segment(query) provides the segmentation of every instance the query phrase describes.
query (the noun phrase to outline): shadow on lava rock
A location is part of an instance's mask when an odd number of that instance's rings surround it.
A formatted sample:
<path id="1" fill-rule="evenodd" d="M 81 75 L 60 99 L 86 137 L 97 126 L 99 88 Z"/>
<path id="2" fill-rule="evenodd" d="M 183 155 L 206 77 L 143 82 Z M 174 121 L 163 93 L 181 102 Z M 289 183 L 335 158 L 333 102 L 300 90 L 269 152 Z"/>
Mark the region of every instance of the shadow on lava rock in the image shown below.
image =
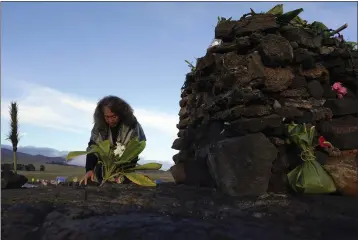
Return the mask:
<path id="1" fill-rule="evenodd" d="M 192 187 L 170 183 L 163 183 L 154 188 L 148 187 L 141 187 L 134 184 L 127 184 L 107 186 L 102 188 L 91 186 L 85 188 L 81 187 L 60 186 L 54 187 L 41 187 L 30 189 L 10 189 L 2 192 L 2 233 L 3 239 L 67 239 L 177 239 L 263 239 L 320 239 L 356 239 L 357 235 L 356 222 L 358 218 L 358 207 L 356 199 L 337 196 L 315 196 L 297 197 L 275 194 L 268 194 L 254 198 L 246 198 L 230 197 L 219 192 L 214 189 Z"/>

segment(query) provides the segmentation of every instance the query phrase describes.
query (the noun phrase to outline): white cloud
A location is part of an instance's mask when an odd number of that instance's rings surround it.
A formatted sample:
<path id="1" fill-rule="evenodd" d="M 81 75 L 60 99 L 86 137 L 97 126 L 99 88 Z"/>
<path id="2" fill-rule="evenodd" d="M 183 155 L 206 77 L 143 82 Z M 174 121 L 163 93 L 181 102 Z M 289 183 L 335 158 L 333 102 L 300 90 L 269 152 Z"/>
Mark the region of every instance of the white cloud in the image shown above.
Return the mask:
<path id="1" fill-rule="evenodd" d="M 16 100 L 19 105 L 19 119 L 21 122 L 43 127 L 64 130 L 64 131 L 77 132 L 87 131 L 91 129 L 92 125 L 92 115 L 96 105 L 96 102 L 92 100 L 87 100 L 80 97 L 61 92 L 57 90 L 35 84 L 26 83 L 21 85 L 19 90 L 24 92 L 23 96 Z M 157 130 L 173 136 L 177 134 L 176 124 L 179 117 L 163 112 L 133 107 L 137 118 L 143 126 L 154 128 Z M 8 99 L 4 98 L 1 103 L 1 113 L 2 117 L 8 118 L 8 107 L 13 99 Z"/>
<path id="2" fill-rule="evenodd" d="M 45 128 L 69 132 L 69 134 L 79 134 L 84 133 L 82 142 L 87 143 L 89 133 L 93 125 L 93 112 L 97 102 L 92 99 L 85 99 L 80 96 L 71 95 L 63 92 L 40 85 L 25 83 L 20 83 L 17 90 L 23 92 L 20 98 L 12 99 L 3 98 L 1 104 L 1 118 L 9 119 L 8 108 L 11 101 L 16 100 L 19 105 L 19 121 L 23 124 Z M 143 153 L 146 159 L 162 161 L 172 163 L 172 156 L 177 152 L 171 149 L 171 144 L 176 137 L 177 131 L 176 126 L 178 119 L 177 115 L 170 114 L 160 111 L 154 111 L 133 106 L 136 117 L 142 125 L 146 133 L 148 140 L 147 147 Z M 84 160 L 81 158 L 75 161 L 78 164 L 83 165 Z M 72 149 L 76 151 L 81 149 Z"/>

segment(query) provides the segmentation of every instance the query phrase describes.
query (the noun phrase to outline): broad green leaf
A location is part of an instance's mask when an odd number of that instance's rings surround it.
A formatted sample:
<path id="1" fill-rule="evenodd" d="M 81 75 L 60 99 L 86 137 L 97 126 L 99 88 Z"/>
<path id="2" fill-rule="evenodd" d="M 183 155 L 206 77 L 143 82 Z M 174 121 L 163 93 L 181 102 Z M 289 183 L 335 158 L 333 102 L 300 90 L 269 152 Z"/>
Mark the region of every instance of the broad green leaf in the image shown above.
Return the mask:
<path id="1" fill-rule="evenodd" d="M 128 179 L 137 184 L 143 186 L 156 186 L 156 183 L 148 177 L 143 174 L 137 173 L 124 173 L 123 175 L 127 177 Z"/>
<path id="2" fill-rule="evenodd" d="M 316 135 L 315 132 L 316 134 L 315 127 L 316 126 L 312 126 L 310 129 L 309 134 L 309 145 L 311 146 L 313 145 L 314 139 Z"/>
<path id="3" fill-rule="evenodd" d="M 93 151 L 71 151 L 73 152 L 69 152 L 65 159 L 68 161 L 69 161 L 76 157 L 89 154 L 89 153 L 93 153 Z"/>
<path id="4" fill-rule="evenodd" d="M 284 14 L 283 13 L 283 4 L 278 4 L 275 6 L 267 12 L 267 14 L 280 15 Z"/>
<path id="5" fill-rule="evenodd" d="M 132 139 L 128 144 L 119 161 L 116 162 L 116 164 L 122 164 L 127 163 L 129 162 L 140 154 L 144 149 L 146 145 L 146 142 L 144 141 L 139 142 L 137 139 Z"/>
<path id="6" fill-rule="evenodd" d="M 162 164 L 156 163 L 149 163 L 145 164 L 138 166 L 135 167 L 128 170 L 159 170 L 162 166 Z"/>
<path id="7" fill-rule="evenodd" d="M 302 12 L 304 11 L 302 10 L 304 9 L 300 8 L 283 14 L 282 15 L 277 17 L 277 22 L 282 25 L 285 25 L 289 23 Z"/>
<path id="8" fill-rule="evenodd" d="M 101 142 L 97 145 L 101 148 L 102 152 L 103 150 L 104 155 L 107 155 L 108 157 L 110 150 L 110 141 L 108 140 L 106 140 Z"/>
<path id="9" fill-rule="evenodd" d="M 92 146 L 91 144 L 91 148 L 90 146 L 92 152 L 93 152 L 97 153 L 100 157 L 104 155 L 105 155 L 105 154 L 102 149 L 102 147 L 101 149 L 98 145 L 94 144 Z"/>
<path id="10" fill-rule="evenodd" d="M 297 16 L 292 20 L 295 22 L 299 25 L 303 26 L 306 25 L 306 22 L 298 16 Z"/>
<path id="11" fill-rule="evenodd" d="M 293 134 L 297 132 L 297 127 L 298 125 L 293 123 L 291 124 L 287 124 L 288 132 L 291 134 Z"/>
<path id="12" fill-rule="evenodd" d="M 302 133 L 296 136 L 298 137 L 298 138 L 301 142 L 301 144 L 303 140 L 303 143 L 309 144 L 310 140 L 309 141 L 308 134 L 306 133 Z"/>

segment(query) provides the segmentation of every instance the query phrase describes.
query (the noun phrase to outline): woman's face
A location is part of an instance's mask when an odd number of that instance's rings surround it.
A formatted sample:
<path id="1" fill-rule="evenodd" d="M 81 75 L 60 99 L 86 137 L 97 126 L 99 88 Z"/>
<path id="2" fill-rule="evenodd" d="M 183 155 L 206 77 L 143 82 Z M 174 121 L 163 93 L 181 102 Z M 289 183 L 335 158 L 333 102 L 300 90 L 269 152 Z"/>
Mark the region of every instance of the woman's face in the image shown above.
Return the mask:
<path id="1" fill-rule="evenodd" d="M 104 113 L 104 117 L 107 124 L 111 127 L 115 127 L 118 123 L 119 121 L 119 117 L 111 111 L 108 107 L 104 107 L 103 111 Z"/>

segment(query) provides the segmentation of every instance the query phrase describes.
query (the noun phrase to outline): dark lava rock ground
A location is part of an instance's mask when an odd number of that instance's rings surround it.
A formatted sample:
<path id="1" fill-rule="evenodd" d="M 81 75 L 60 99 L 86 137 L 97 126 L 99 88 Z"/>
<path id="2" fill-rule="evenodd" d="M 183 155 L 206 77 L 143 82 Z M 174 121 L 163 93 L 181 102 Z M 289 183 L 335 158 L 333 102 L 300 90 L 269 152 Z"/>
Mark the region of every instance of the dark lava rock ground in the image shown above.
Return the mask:
<path id="1" fill-rule="evenodd" d="M 189 239 L 204 240 L 216 239 L 220 240 L 239 239 L 282 239 L 286 240 L 295 239 L 329 239 L 358 240 L 358 199 L 336 196 L 315 196 L 297 197 L 269 194 L 253 199 L 235 198 L 226 196 L 212 189 L 207 189 L 176 185 L 172 183 L 163 183 L 154 188 L 147 188 L 134 185 L 117 185 L 113 187 L 107 186 L 101 189 L 94 187 L 87 187 L 86 194 L 84 188 L 77 188 L 65 186 L 24 189 L 2 190 L 2 230 L 1 239 L 8 240 L 34 239 L 39 240 L 77 240 L 134 239 L 163 240 Z"/>

